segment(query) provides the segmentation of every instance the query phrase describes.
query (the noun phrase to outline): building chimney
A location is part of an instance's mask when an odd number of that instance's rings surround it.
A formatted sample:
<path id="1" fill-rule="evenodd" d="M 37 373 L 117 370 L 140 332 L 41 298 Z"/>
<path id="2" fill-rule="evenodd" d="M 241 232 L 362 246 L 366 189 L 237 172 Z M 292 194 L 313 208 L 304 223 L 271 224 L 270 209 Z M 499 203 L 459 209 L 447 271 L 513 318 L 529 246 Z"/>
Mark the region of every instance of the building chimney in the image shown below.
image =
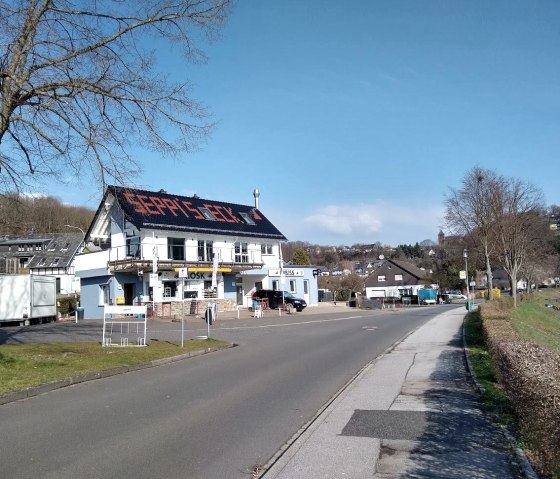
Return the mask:
<path id="1" fill-rule="evenodd" d="M 253 195 L 255 200 L 255 208 L 258 209 L 259 209 L 259 198 L 260 194 L 257 188 L 253 191 Z"/>

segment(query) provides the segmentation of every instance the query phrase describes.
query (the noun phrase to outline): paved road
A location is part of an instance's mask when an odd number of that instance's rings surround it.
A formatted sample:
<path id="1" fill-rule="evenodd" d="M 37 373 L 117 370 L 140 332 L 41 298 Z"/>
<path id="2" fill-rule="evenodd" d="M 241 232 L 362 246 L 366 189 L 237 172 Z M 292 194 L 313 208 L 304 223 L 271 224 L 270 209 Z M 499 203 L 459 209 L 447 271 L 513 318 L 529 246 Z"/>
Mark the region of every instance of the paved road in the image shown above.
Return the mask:
<path id="1" fill-rule="evenodd" d="M 265 463 L 334 395 L 367 364 L 398 340 L 445 308 L 439 307 L 395 311 L 364 311 L 346 310 L 339 312 L 264 318 L 260 320 L 219 321 L 213 328 L 211 336 L 239 343 L 238 347 L 168 365 L 78 385 L 0 407 L 2 476 L 13 478 L 155 478 L 248 478 L 255 467 Z M 178 335 L 178 324 L 158 324 L 154 335 Z M 197 334 L 204 324 L 189 324 L 190 334 Z"/>
<path id="2" fill-rule="evenodd" d="M 467 371 L 462 342 L 462 323 L 465 309 L 447 310 L 421 327 L 364 370 L 282 454 L 269 463 L 263 479 L 291 479 L 295 478 L 318 479 L 334 478 L 357 479 L 369 478 L 376 479 L 508 479 L 536 477 L 530 467 L 525 467 L 519 455 L 516 462 L 511 456 L 512 449 L 504 434 L 484 413 Z"/>

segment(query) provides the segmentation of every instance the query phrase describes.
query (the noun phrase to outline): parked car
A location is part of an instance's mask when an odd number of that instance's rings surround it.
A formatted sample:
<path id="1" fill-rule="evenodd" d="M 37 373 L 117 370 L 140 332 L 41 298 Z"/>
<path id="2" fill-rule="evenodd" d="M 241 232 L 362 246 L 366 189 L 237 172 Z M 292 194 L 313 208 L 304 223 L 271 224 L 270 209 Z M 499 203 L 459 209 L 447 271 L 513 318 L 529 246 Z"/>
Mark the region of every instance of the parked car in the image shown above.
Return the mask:
<path id="1" fill-rule="evenodd" d="M 306 301 L 300 298 L 295 297 L 294 295 L 286 291 L 263 289 L 258 289 L 253 295 L 254 298 L 263 299 L 267 299 L 269 308 L 273 309 L 277 309 L 279 305 L 285 304 L 290 305 L 300 313 L 307 305 Z"/>
<path id="2" fill-rule="evenodd" d="M 446 293 L 449 300 L 454 301 L 458 301 L 456 300 L 462 301 L 460 300 L 466 301 L 467 299 L 466 295 L 463 294 L 459 292 L 453 291 Z"/>

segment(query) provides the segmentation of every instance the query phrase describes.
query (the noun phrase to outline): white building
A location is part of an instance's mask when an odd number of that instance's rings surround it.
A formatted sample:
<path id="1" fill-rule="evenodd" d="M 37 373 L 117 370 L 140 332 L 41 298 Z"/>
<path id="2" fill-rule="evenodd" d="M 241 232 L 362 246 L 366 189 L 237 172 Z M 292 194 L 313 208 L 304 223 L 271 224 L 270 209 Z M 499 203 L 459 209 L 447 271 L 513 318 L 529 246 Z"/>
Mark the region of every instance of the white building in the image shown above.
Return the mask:
<path id="1" fill-rule="evenodd" d="M 255 206 L 226 203 L 194 197 L 185 197 L 166 193 L 111 186 L 106 191 L 86 236 L 87 252 L 76 257 L 76 273 L 81 279 L 81 302 L 87 318 L 102 317 L 104 304 L 147 304 L 155 309 L 155 314 L 162 316 L 177 316 L 185 306 L 182 302 L 195 300 L 201 308 L 208 301 L 217 302 L 220 310 L 235 310 L 238 305 L 250 306 L 252 290 L 274 286 L 271 273 L 281 268 L 281 243 L 287 239 L 258 209 L 258 192 L 255 190 Z M 316 278 L 309 268 L 298 268 L 297 277 L 299 281 L 309 281 L 301 286 L 302 293 L 307 288 L 310 302 L 316 301 Z"/>

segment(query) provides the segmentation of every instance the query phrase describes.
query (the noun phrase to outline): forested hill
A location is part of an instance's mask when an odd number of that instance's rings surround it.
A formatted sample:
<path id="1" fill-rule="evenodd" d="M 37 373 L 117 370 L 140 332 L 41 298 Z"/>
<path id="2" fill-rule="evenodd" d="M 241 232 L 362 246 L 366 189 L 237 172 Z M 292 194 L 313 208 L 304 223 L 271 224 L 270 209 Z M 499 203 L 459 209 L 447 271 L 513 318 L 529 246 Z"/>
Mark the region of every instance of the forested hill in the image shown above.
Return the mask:
<path id="1" fill-rule="evenodd" d="M 87 208 L 62 204 L 61 200 L 51 197 L 25 197 L 14 195 L 1 195 L 0 200 L 0 234 L 7 234 L 50 233 L 77 232 L 64 225 L 71 225 L 87 231 L 95 212 Z"/>

